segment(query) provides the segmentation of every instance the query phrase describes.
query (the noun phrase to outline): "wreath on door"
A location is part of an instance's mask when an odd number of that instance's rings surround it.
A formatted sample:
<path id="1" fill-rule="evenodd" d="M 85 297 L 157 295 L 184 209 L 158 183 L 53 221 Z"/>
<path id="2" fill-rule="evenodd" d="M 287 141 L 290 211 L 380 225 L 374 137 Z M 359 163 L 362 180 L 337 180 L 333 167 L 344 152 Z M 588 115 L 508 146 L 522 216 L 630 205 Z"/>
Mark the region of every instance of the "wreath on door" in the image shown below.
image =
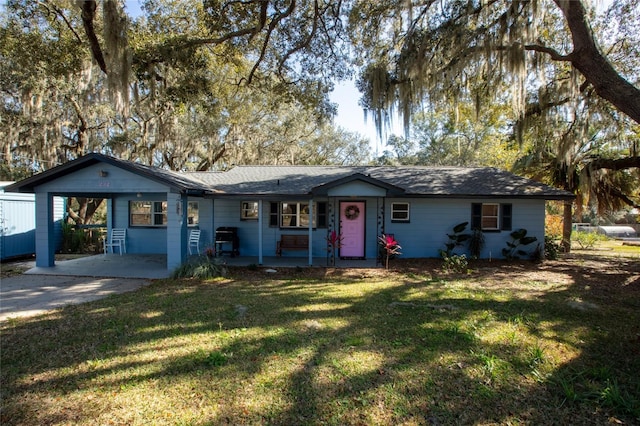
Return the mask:
<path id="1" fill-rule="evenodd" d="M 353 220 L 357 218 L 359 216 L 360 212 L 358 206 L 354 205 L 350 205 L 345 208 L 345 213 L 344 211 L 345 218 L 349 220 Z"/>

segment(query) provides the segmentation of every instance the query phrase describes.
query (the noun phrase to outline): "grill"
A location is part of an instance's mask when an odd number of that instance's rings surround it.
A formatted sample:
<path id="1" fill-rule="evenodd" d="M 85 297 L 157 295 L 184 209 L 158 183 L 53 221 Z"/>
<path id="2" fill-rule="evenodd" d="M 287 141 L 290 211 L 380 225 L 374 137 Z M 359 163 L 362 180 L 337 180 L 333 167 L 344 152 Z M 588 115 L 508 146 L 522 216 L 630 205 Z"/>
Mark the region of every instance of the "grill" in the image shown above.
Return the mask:
<path id="1" fill-rule="evenodd" d="M 239 239 L 237 233 L 237 227 L 217 227 L 215 234 L 215 242 L 216 256 L 222 255 L 226 253 L 232 255 L 230 257 L 239 256 Z M 230 249 L 224 250 L 225 246 Z"/>

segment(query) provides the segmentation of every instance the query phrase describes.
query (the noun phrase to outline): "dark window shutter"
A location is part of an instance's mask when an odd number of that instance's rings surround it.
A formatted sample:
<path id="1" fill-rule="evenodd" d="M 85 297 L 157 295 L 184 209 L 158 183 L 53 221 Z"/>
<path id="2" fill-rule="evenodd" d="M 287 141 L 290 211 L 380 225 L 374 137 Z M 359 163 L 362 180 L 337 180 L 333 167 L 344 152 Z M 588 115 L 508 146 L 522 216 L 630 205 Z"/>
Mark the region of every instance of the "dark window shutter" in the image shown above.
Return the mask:
<path id="1" fill-rule="evenodd" d="M 325 202 L 318 202 L 317 205 L 317 216 L 316 220 L 317 228 L 326 228 L 327 226 L 327 203 Z"/>
<path id="2" fill-rule="evenodd" d="M 472 203 L 471 214 L 471 229 L 482 229 L 482 203 Z"/>
<path id="3" fill-rule="evenodd" d="M 279 222 L 278 209 L 278 203 L 276 202 L 271 202 L 270 205 L 269 226 L 272 227 L 278 227 Z"/>
<path id="4" fill-rule="evenodd" d="M 512 228 L 512 204 L 501 204 L 501 229 L 504 230 L 511 230 Z"/>

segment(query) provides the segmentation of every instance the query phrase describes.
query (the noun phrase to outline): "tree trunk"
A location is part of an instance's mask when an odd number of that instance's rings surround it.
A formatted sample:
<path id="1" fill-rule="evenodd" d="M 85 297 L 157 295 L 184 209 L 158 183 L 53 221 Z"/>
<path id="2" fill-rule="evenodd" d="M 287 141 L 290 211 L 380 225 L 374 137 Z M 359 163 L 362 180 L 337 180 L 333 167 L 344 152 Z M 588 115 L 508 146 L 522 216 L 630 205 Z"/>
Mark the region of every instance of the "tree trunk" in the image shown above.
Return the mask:
<path id="1" fill-rule="evenodd" d="M 572 218 L 572 201 L 566 200 L 563 207 L 563 231 L 562 240 L 561 244 L 565 253 L 570 253 L 571 249 Z"/>
<path id="2" fill-rule="evenodd" d="M 102 203 L 104 199 L 93 199 L 82 197 L 76 197 L 79 206 L 77 212 L 72 209 L 71 196 L 67 200 L 67 212 L 69 217 L 74 220 L 76 225 L 83 225 L 89 223 L 96 211 Z"/>
<path id="3" fill-rule="evenodd" d="M 569 0 L 554 0 L 556 4 L 561 10 L 565 17 L 572 36 L 573 46 L 573 51 L 568 57 L 572 64 L 586 79 L 592 85 L 599 96 L 612 103 L 615 107 L 635 121 L 640 124 L 640 90 L 631 84 L 618 73 L 598 48 L 586 16 L 586 12 L 581 1 Z"/>
<path id="4" fill-rule="evenodd" d="M 97 4 L 95 0 L 86 0 L 81 3 L 82 12 L 81 16 L 86 35 L 89 41 L 91 51 L 94 58 L 103 72 L 107 75 L 107 69 L 103 54 L 96 34 L 93 20 L 95 19 Z"/>

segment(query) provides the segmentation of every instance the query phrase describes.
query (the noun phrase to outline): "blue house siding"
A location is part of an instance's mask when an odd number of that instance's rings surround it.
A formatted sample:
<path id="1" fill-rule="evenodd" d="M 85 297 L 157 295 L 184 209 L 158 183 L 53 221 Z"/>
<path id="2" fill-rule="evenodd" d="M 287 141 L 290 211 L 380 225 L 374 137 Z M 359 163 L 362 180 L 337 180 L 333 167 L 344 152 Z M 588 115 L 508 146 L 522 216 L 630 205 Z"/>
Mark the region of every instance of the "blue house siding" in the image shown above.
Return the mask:
<path id="1" fill-rule="evenodd" d="M 259 250 L 259 220 L 241 220 L 240 216 L 241 212 L 241 203 L 244 201 L 258 201 L 247 196 L 247 199 L 218 199 L 214 200 L 214 230 L 220 227 L 238 227 L 239 249 L 241 256 L 258 256 Z M 264 200 L 263 205 L 262 218 L 263 256 L 274 256 L 275 252 L 276 242 L 279 237 L 278 229 L 269 227 L 269 202 Z M 297 233 L 306 232 L 306 230 L 296 230 L 291 232 Z M 300 256 L 301 251 L 296 254 Z"/>
<path id="2" fill-rule="evenodd" d="M 200 248 L 203 249 L 214 241 L 214 214 L 213 212 L 214 200 L 210 199 L 189 197 L 189 201 L 198 202 L 199 214 L 199 224 L 196 228 L 201 229 Z"/>
<path id="3" fill-rule="evenodd" d="M 112 223 L 112 228 L 123 228 L 127 229 L 127 252 L 133 254 L 166 254 L 167 244 L 167 238 L 166 227 L 146 227 L 130 226 L 129 209 L 129 201 L 166 201 L 166 193 L 158 193 L 156 194 L 145 194 L 139 198 L 127 195 L 116 197 L 112 200 L 113 209 L 112 212 L 113 216 Z"/>
<path id="4" fill-rule="evenodd" d="M 426 198 L 406 198 L 386 199 L 359 197 L 356 200 L 366 202 L 366 258 L 375 258 L 378 253 L 378 211 L 384 202 L 385 232 L 394 235 L 402 247 L 402 256 L 406 258 L 439 257 L 439 250 L 444 248 L 448 240 L 447 236 L 458 223 L 471 221 L 471 206 L 473 202 L 512 204 L 513 216 L 512 230 L 523 228 L 527 229 L 529 235 L 537 237 L 540 242 L 544 242 L 544 200 L 491 199 L 473 200 L 440 199 Z M 235 199 L 215 199 L 214 204 L 214 227 L 237 227 L 240 241 L 240 255 L 245 256 L 258 256 L 259 246 L 258 220 L 240 220 L 240 207 L 242 201 L 252 201 L 248 198 L 243 200 Z M 276 256 L 276 246 L 282 234 L 308 234 L 308 228 L 292 229 L 269 226 L 269 201 L 264 201 L 262 214 L 263 256 Z M 487 258 L 501 258 L 511 231 L 485 232 L 485 247 L 481 256 Z M 312 233 L 312 253 L 314 257 L 322 257 L 327 255 L 326 238 L 331 226 L 324 228 L 315 228 Z M 410 203 L 410 223 L 391 222 L 391 207 L 393 202 Z M 339 231 L 338 208 L 340 201 L 355 200 L 351 198 L 336 197 L 329 199 L 317 199 L 313 202 L 323 201 L 334 204 L 330 210 L 336 216 L 333 220 L 329 217 L 328 222 L 334 224 L 336 231 Z M 281 254 L 285 257 L 303 257 L 307 255 L 302 251 L 285 251 Z M 468 254 L 466 248 L 458 248 L 455 253 Z M 529 246 L 528 250 L 533 250 L 535 246 Z"/>
<path id="5" fill-rule="evenodd" d="M 258 201 L 248 197 L 246 199 L 215 199 L 214 204 L 214 218 L 215 228 L 222 227 L 237 227 L 240 244 L 240 256 L 259 256 L 259 220 L 241 220 L 240 217 L 242 201 Z M 297 228 L 297 229 L 274 227 L 269 226 L 270 212 L 270 201 L 263 201 L 262 218 L 262 244 L 263 256 L 275 256 L 277 243 L 282 234 L 308 234 L 308 228 Z M 327 228 L 317 228 L 312 231 L 312 253 L 314 257 L 326 256 L 326 244 Z M 307 254 L 300 250 L 296 251 L 286 251 L 282 253 L 282 257 L 305 257 Z M 291 201 L 284 197 L 282 201 Z M 327 201 L 323 199 L 313 201 Z"/>
<path id="6" fill-rule="evenodd" d="M 463 222 L 471 222 L 471 206 L 473 202 L 488 203 L 508 203 L 512 205 L 512 230 L 523 228 L 527 229 L 528 235 L 535 236 L 542 244 L 544 240 L 544 226 L 545 204 L 544 200 L 527 200 L 489 199 L 477 200 L 425 199 L 389 199 L 386 204 L 385 227 L 387 233 L 393 234 L 402 247 L 402 256 L 407 258 L 422 257 L 439 257 L 439 250 L 444 248 L 448 240 L 447 233 L 451 233 L 454 226 Z M 485 232 L 485 246 L 480 257 L 487 258 L 502 258 L 502 250 L 511 239 L 509 235 L 512 231 L 505 230 L 493 232 Z M 410 223 L 391 223 L 391 202 L 410 202 Z M 467 247 L 455 249 L 455 253 L 468 255 Z M 531 251 L 536 247 L 532 245 L 526 248 Z M 471 229 L 468 225 L 466 232 Z"/>
<path id="7" fill-rule="evenodd" d="M 144 177 L 108 164 L 95 164 L 76 171 L 74 173 L 59 177 L 57 179 L 41 184 L 36 187 L 36 192 L 48 192 L 62 194 L 76 193 L 85 194 L 93 194 L 97 196 L 101 194 L 150 193 L 158 192 L 167 193 L 168 187 Z M 106 177 L 101 175 L 106 173 Z"/>

